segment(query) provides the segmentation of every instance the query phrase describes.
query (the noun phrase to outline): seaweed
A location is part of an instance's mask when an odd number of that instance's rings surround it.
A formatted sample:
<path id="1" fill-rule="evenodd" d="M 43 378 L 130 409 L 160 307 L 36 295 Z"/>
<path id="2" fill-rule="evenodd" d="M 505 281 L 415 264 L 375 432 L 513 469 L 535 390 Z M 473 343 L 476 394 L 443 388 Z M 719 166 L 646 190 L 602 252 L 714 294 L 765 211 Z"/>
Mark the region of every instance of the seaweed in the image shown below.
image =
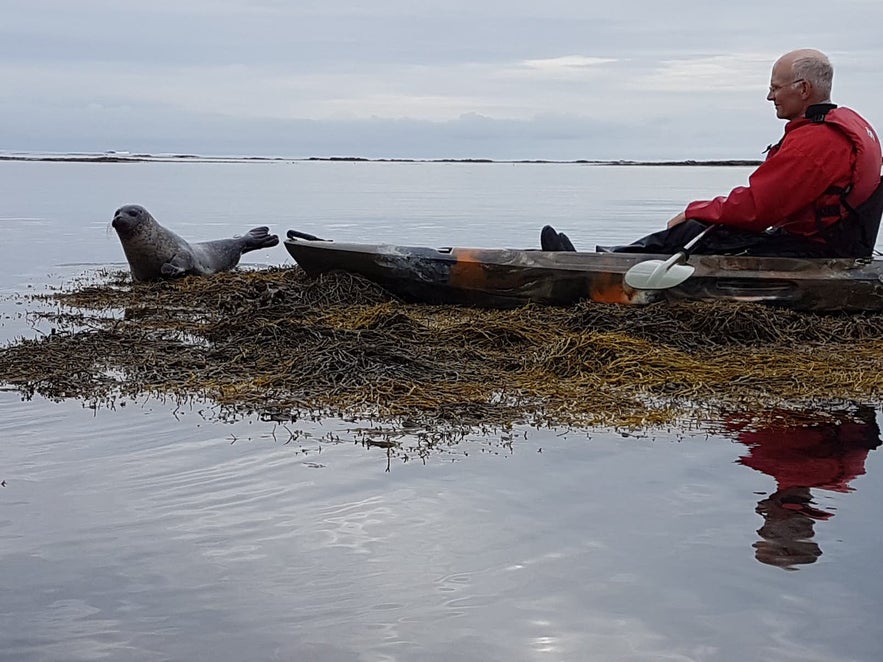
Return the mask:
<path id="1" fill-rule="evenodd" d="M 28 296 L 38 310 L 28 313 L 53 327 L 48 335 L 16 339 L 0 349 L 0 379 L 28 397 L 71 398 L 110 405 L 115 398 L 157 395 L 184 400 L 200 397 L 218 403 L 227 412 L 285 422 L 305 415 L 368 418 L 382 423 L 406 420 L 423 428 L 491 426 L 505 429 L 517 424 L 643 428 L 669 425 L 685 419 L 715 421 L 730 412 L 798 410 L 833 402 L 878 403 L 883 385 L 883 314 L 806 314 L 749 303 L 664 303 L 638 307 L 585 301 L 567 308 L 527 305 L 510 311 L 404 303 L 380 287 L 357 276 L 337 272 L 312 279 L 296 267 L 241 271 L 155 283 L 133 283 L 125 272 L 94 273 L 70 290 Z"/>

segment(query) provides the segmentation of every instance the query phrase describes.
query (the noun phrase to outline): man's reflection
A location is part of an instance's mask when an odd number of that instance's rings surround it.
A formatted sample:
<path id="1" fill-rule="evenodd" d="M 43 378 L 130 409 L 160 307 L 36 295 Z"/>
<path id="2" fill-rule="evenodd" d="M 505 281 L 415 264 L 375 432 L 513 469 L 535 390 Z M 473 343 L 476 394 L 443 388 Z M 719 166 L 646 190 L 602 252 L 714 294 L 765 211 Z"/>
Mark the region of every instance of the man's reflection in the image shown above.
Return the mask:
<path id="1" fill-rule="evenodd" d="M 756 558 L 760 562 L 794 570 L 796 565 L 813 563 L 823 553 L 813 538 L 815 521 L 830 519 L 835 514 L 816 507 L 810 488 L 847 492 L 852 490 L 848 482 L 865 473 L 865 462 L 868 452 L 882 444 L 874 408 L 859 406 L 853 410 L 830 412 L 821 422 L 817 415 L 807 414 L 802 421 L 791 412 L 777 417 L 777 422 L 760 426 L 734 421 L 727 424 L 730 430 L 737 433 L 737 440 L 750 448 L 737 462 L 773 477 L 778 489 L 758 503 L 756 511 L 765 521 L 757 532 L 762 539 L 754 544 Z"/>

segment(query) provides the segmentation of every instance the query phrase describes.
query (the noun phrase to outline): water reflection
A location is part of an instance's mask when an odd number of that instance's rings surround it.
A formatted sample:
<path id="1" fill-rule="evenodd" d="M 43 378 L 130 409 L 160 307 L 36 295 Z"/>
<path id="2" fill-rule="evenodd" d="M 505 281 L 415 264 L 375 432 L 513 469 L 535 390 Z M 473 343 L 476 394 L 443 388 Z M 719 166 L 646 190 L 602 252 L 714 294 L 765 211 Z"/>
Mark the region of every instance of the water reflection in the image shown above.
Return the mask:
<path id="1" fill-rule="evenodd" d="M 815 503 L 812 489 L 845 493 L 853 490 L 849 482 L 865 473 L 865 462 L 868 452 L 881 445 L 880 432 L 873 407 L 859 406 L 847 411 L 831 411 L 821 422 L 817 414 L 807 413 L 802 421 L 792 413 L 772 415 L 774 422 L 760 426 L 738 421 L 728 422 L 728 429 L 736 435 L 736 439 L 748 447 L 748 453 L 737 459 L 739 463 L 775 478 L 776 490 L 757 504 L 756 511 L 765 520 L 757 532 L 761 539 L 753 544 L 757 561 L 794 571 L 798 565 L 814 563 L 824 552 L 813 538 L 815 522 L 830 520 L 834 513 L 821 508 Z"/>

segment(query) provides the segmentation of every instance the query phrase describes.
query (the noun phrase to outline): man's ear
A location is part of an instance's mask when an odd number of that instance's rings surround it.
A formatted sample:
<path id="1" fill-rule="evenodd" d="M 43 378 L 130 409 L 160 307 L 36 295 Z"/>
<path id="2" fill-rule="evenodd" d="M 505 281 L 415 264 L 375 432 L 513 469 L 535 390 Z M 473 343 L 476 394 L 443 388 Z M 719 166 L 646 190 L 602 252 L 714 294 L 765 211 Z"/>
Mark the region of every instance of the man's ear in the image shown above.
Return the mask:
<path id="1" fill-rule="evenodd" d="M 804 99 L 808 99 L 812 96 L 813 88 L 812 84 L 808 81 L 804 80 L 799 83 L 802 87 L 801 96 Z"/>

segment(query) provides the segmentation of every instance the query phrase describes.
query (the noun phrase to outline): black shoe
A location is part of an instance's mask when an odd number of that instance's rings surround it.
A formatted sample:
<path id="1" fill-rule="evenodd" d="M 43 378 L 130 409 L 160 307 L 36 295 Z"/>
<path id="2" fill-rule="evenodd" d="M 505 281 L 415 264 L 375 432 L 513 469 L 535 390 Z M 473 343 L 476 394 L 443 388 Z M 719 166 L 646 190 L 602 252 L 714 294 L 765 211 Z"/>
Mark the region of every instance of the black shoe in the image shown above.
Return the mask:
<path id="1" fill-rule="evenodd" d="M 561 250 L 565 251 L 576 252 L 576 249 L 569 238 L 566 234 L 560 232 L 558 234 L 561 246 L 562 246 Z"/>
<path id="2" fill-rule="evenodd" d="M 541 247 L 543 251 L 562 252 L 575 252 L 576 250 L 569 238 L 563 233 L 558 232 L 552 227 L 547 225 L 542 228 L 540 238 Z"/>
<path id="3" fill-rule="evenodd" d="M 560 240 L 557 232 L 551 226 L 547 225 L 541 229 L 540 238 L 541 249 L 544 251 L 556 251 L 560 250 Z"/>

